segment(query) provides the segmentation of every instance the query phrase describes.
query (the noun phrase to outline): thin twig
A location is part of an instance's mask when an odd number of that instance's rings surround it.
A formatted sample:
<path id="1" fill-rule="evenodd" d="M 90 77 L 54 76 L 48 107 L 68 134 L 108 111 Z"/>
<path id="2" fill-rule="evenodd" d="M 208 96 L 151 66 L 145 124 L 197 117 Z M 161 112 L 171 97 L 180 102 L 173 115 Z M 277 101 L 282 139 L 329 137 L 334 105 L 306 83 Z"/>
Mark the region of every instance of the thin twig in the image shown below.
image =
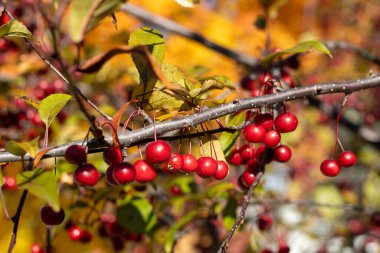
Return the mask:
<path id="1" fill-rule="evenodd" d="M 155 124 L 155 127 L 150 125 L 119 136 L 119 140 L 123 146 L 128 147 L 136 145 L 153 136 L 154 128 L 158 136 L 167 133 L 189 127 L 193 127 L 207 121 L 215 119 L 244 110 L 255 108 L 266 107 L 278 103 L 311 97 L 319 95 L 335 93 L 350 93 L 361 90 L 368 89 L 380 86 L 380 76 L 374 76 L 349 82 L 333 83 L 309 85 L 304 87 L 289 89 L 274 94 L 238 100 L 210 108 L 191 115 L 185 116 L 178 119 L 165 121 Z M 112 145 L 113 141 L 111 136 L 107 136 L 104 143 L 94 138 L 86 143 L 90 153 L 100 152 L 107 144 Z M 78 141 L 61 145 L 48 151 L 43 158 L 64 156 L 63 155 L 67 147 L 73 144 L 81 145 L 82 141 Z M 20 161 L 21 157 L 13 155 L 7 152 L 0 152 L 0 162 L 5 162 Z M 28 154 L 23 159 L 29 159 Z"/>
<path id="2" fill-rule="evenodd" d="M 14 223 L 11 239 L 8 250 L 8 253 L 11 253 L 16 243 L 16 241 L 18 229 L 19 222 L 23 208 L 28 191 L 27 190 L 23 190 L 22 195 L 19 202 L 16 213 L 12 218 L 13 223 Z"/>
<path id="3" fill-rule="evenodd" d="M 5 215 L 8 220 L 12 220 L 11 216 L 10 216 L 8 211 L 7 208 L 3 193 L 1 184 L 0 186 L 0 198 L 2 203 L 3 209 Z"/>

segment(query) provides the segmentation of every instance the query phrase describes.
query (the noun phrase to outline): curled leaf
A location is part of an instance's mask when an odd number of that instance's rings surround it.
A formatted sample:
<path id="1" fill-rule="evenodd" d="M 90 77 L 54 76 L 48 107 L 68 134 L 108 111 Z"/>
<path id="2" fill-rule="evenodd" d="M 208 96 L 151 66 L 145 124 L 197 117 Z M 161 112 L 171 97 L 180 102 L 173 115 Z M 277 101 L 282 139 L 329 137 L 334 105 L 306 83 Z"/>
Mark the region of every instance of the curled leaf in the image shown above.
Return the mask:
<path id="1" fill-rule="evenodd" d="M 24 38 L 33 39 L 33 35 L 32 34 L 24 24 L 17 20 L 12 20 L 1 26 L 0 27 L 0 37 L 19 37 Z"/>

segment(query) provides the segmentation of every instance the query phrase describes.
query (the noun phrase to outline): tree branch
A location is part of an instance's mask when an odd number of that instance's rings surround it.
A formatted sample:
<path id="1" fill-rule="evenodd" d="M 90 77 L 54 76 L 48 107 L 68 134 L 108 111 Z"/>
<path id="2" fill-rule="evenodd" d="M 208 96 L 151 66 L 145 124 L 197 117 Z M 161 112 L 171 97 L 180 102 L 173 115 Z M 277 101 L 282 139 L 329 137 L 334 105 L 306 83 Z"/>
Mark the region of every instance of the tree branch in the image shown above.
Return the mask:
<path id="1" fill-rule="evenodd" d="M 13 223 L 14 223 L 11 239 L 10 244 L 8 249 L 8 253 L 11 253 L 16 243 L 16 239 L 18 230 L 18 226 L 21 215 L 25 201 L 28 192 L 27 190 L 23 190 L 22 195 L 19 202 L 16 213 L 12 218 Z"/>
<path id="2" fill-rule="evenodd" d="M 243 110 L 255 108 L 264 107 L 278 103 L 325 94 L 334 93 L 350 93 L 380 86 L 380 76 L 376 76 L 348 82 L 318 84 L 285 90 L 274 94 L 238 100 L 207 109 L 194 114 L 177 119 L 157 123 L 155 127 L 157 135 L 162 134 L 187 127 L 193 127 L 201 123 Z M 150 125 L 140 129 L 118 136 L 121 144 L 128 147 L 136 145 L 153 136 L 154 127 Z M 107 143 L 111 145 L 113 142 L 112 137 L 109 136 L 105 138 L 105 143 L 92 138 L 87 144 L 90 153 L 100 152 L 99 150 L 103 149 Z M 83 141 L 77 141 L 59 146 L 51 150 L 45 154 L 44 158 L 63 156 L 67 147 L 74 144 L 81 144 Z M 4 152 L 0 154 L 0 162 L 5 162 L 20 161 L 21 157 L 13 155 L 7 152 Z M 27 154 L 24 159 L 30 159 Z"/>

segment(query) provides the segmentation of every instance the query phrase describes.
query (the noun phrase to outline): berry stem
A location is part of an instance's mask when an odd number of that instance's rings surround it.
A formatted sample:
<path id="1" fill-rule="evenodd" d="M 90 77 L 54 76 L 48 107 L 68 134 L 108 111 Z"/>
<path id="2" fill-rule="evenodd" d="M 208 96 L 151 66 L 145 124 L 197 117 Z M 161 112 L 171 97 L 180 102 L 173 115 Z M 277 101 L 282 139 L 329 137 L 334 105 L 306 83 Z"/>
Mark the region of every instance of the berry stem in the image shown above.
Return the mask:
<path id="1" fill-rule="evenodd" d="M 0 198 L 2 203 L 3 209 L 5 216 L 8 220 L 12 220 L 12 219 L 8 212 L 6 204 L 3 193 L 2 188 L 2 186 L 0 186 Z"/>
<path id="2" fill-rule="evenodd" d="M 333 152 L 332 154 L 332 158 L 330 159 L 334 159 L 338 142 L 339 140 L 339 126 L 343 110 L 348 101 L 350 94 L 346 94 L 342 102 L 341 107 L 338 113 L 336 123 L 336 140 L 334 146 Z"/>
<path id="3" fill-rule="evenodd" d="M 128 126 L 130 120 L 133 119 L 137 114 L 138 116 L 138 112 L 137 111 L 133 111 L 129 117 L 128 118 L 126 122 L 124 123 L 121 134 L 124 134 Z"/>
<path id="4" fill-rule="evenodd" d="M 114 127 L 111 122 L 107 121 L 103 123 L 102 126 L 103 128 L 105 124 L 106 125 L 110 126 L 115 135 L 116 142 L 115 144 L 115 139 L 114 141 L 114 145 L 120 146 L 121 144 L 119 140 L 117 131 Z"/>

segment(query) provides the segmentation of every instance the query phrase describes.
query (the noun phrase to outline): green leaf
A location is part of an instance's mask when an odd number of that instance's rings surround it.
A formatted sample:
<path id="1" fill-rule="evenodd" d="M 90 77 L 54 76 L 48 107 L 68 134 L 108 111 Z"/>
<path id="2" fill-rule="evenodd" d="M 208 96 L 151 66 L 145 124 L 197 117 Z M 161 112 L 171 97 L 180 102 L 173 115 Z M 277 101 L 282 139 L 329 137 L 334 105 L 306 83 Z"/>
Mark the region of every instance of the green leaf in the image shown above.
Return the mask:
<path id="1" fill-rule="evenodd" d="M 191 8 L 193 8 L 195 5 L 200 3 L 200 0 L 175 0 L 177 3 L 184 7 Z"/>
<path id="2" fill-rule="evenodd" d="M 7 23 L 1 26 L 0 27 L 0 37 L 19 37 L 32 39 L 33 37 L 33 35 L 32 34 L 24 24 L 17 20 L 12 20 Z"/>
<path id="3" fill-rule="evenodd" d="M 227 230 L 231 229 L 235 222 L 236 218 L 236 214 L 237 202 L 235 199 L 231 198 L 232 199 L 229 199 L 226 206 L 223 210 L 222 214 L 223 218 L 223 223 L 225 227 Z"/>
<path id="4" fill-rule="evenodd" d="M 142 45 L 147 46 L 150 52 L 160 66 L 164 58 L 164 43 L 165 41 L 161 32 L 152 28 L 147 27 L 143 27 L 136 30 L 130 34 L 129 43 L 130 46 L 135 46 Z M 156 84 L 157 78 L 153 72 L 146 57 L 140 53 L 136 52 L 132 54 L 132 58 L 138 70 L 140 77 L 141 84 L 149 86 Z"/>
<path id="5" fill-rule="evenodd" d="M 52 94 L 42 100 L 39 106 L 38 112 L 41 119 L 45 124 L 47 129 L 57 115 L 63 108 L 69 100 L 70 100 L 71 96 L 66 94 Z"/>
<path id="6" fill-rule="evenodd" d="M 191 221 L 197 216 L 198 212 L 197 210 L 194 210 L 190 211 L 173 225 L 169 230 L 166 235 L 165 246 L 164 244 L 165 252 L 169 253 L 173 251 L 172 250 L 175 240 L 174 235 L 175 237 L 175 233 L 185 225 Z"/>
<path id="7" fill-rule="evenodd" d="M 220 198 L 224 198 L 228 197 L 228 191 L 231 190 L 235 189 L 235 185 L 233 183 L 229 182 L 222 182 L 217 184 L 216 184 L 209 188 L 206 193 L 209 198 L 216 196 Z"/>
<path id="8" fill-rule="evenodd" d="M 28 153 L 31 157 L 35 157 L 38 151 L 38 144 L 39 136 L 31 141 L 27 142 L 17 142 L 12 140 L 7 143 L 6 146 L 6 150 L 12 154 L 18 156 L 23 156 Z"/>
<path id="9" fill-rule="evenodd" d="M 59 190 L 57 181 L 54 171 L 49 171 L 42 169 L 37 169 L 33 171 L 26 171 L 21 173 L 17 175 L 17 184 L 19 188 L 23 189 L 27 189 L 30 193 L 52 205 L 55 210 L 59 210 L 60 206 L 59 199 Z"/>
<path id="10" fill-rule="evenodd" d="M 313 50 L 319 51 L 326 54 L 332 58 L 332 55 L 328 49 L 322 42 L 314 40 L 310 40 L 312 41 L 308 41 L 302 42 L 298 44 L 291 48 L 281 51 L 273 53 L 265 57 L 262 61 L 263 66 L 267 68 L 272 61 L 276 58 L 280 57 L 284 55 L 289 54 L 303 53 L 308 51 Z"/>
<path id="11" fill-rule="evenodd" d="M 233 149 L 236 141 L 239 135 L 239 131 L 235 131 L 234 133 L 224 132 L 221 135 L 219 139 L 222 149 L 225 155 L 226 156 L 230 156 L 229 155 Z M 246 116 L 245 112 L 240 112 L 232 117 L 232 119 L 227 122 L 227 126 L 237 126 L 241 124 L 245 121 Z"/>
<path id="12" fill-rule="evenodd" d="M 2 173 L 0 168 L 0 187 L 2 187 L 3 183 L 3 178 Z M 1 189 L 0 188 L 0 190 L 1 190 Z"/>
<path id="13" fill-rule="evenodd" d="M 112 14 L 118 8 L 121 3 L 126 2 L 121 0 L 73 0 L 71 5 L 71 9 L 69 15 L 69 20 L 68 29 L 72 39 L 76 44 L 82 41 L 86 33 L 87 32 L 97 26 L 102 19 L 108 15 Z"/>
<path id="14" fill-rule="evenodd" d="M 123 203 L 118 207 L 116 212 L 117 222 L 121 225 L 125 227 L 133 233 L 138 234 L 142 234 L 148 232 L 153 228 L 157 221 L 157 219 L 153 211 L 152 206 L 146 198 L 132 198 Z"/>

